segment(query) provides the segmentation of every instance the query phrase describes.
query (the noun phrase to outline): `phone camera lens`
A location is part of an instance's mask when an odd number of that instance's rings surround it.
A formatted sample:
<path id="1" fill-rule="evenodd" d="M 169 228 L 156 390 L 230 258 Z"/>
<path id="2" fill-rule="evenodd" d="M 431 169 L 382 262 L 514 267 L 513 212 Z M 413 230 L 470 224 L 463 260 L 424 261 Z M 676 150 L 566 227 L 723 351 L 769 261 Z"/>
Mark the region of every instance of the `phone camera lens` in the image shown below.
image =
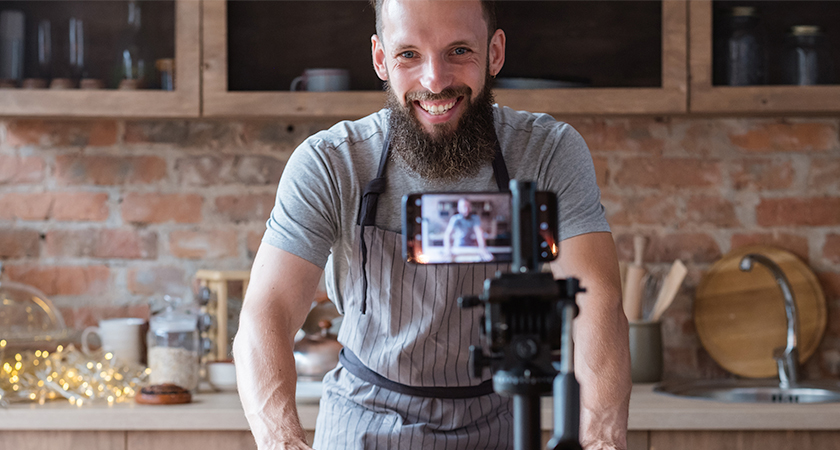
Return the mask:
<path id="1" fill-rule="evenodd" d="M 548 223 L 544 222 L 543 221 L 540 225 L 541 230 L 547 230 L 548 228 Z"/>

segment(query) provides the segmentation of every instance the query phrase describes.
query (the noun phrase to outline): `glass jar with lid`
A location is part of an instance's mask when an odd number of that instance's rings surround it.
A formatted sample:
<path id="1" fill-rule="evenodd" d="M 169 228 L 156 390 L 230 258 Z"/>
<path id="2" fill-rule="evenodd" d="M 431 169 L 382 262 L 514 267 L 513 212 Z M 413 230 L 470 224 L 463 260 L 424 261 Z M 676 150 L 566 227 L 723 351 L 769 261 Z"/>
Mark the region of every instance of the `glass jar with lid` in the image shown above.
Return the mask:
<path id="1" fill-rule="evenodd" d="M 786 35 L 782 52 L 783 70 L 783 83 L 794 85 L 807 85 L 830 84 L 834 83 L 834 71 L 830 48 L 822 31 L 819 26 L 811 25 L 798 25 L 792 27 L 790 33 Z"/>
<path id="2" fill-rule="evenodd" d="M 167 307 L 159 313 L 151 316 L 147 341 L 148 349 L 148 362 L 150 370 L 149 381 L 151 385 L 164 384 L 174 384 L 191 391 L 195 391 L 198 386 L 200 377 L 200 342 L 198 324 L 198 314 L 189 308 L 179 305 L 180 299 L 173 297 L 165 296 Z"/>
<path id="3" fill-rule="evenodd" d="M 764 34 L 759 19 L 756 8 L 749 6 L 738 6 L 730 9 L 723 21 L 723 34 L 716 39 L 715 46 L 715 84 L 735 86 L 760 85 L 767 83 L 767 60 Z"/>

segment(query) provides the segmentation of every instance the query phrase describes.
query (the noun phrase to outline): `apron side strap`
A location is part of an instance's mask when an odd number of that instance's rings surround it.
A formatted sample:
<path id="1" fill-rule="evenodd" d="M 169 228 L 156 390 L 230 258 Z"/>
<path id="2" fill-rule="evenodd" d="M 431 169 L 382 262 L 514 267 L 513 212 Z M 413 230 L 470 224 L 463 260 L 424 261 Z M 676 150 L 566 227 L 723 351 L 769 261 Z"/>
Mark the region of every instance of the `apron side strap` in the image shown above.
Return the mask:
<path id="1" fill-rule="evenodd" d="M 446 399 L 463 399 L 480 397 L 493 393 L 492 379 L 487 380 L 478 385 L 459 387 L 426 387 L 410 386 L 388 379 L 363 364 L 353 352 L 345 347 L 339 352 L 339 363 L 353 375 L 366 382 L 397 393 L 419 397 Z"/>

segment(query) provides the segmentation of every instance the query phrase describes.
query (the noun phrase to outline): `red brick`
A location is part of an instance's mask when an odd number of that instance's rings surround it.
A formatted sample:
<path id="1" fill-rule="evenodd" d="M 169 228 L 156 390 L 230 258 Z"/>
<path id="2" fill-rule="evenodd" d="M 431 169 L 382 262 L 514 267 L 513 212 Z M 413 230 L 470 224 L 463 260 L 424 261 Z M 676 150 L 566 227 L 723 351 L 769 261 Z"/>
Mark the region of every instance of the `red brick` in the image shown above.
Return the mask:
<path id="1" fill-rule="evenodd" d="M 763 160 L 743 160 L 732 163 L 732 177 L 733 187 L 738 190 L 748 189 L 752 189 L 760 191 L 784 189 L 789 188 L 793 185 L 795 174 L 794 167 L 790 161 L 782 162 Z"/>
<path id="2" fill-rule="evenodd" d="M 53 193 L 8 193 L 6 194 L 0 194 L 0 220 L 12 220 L 16 219 L 25 220 L 45 220 L 51 217 L 53 202 Z"/>
<path id="3" fill-rule="evenodd" d="M 108 219 L 110 212 L 108 201 L 109 197 L 107 193 L 98 192 L 57 192 L 52 194 L 53 196 L 52 216 L 55 220 L 64 221 L 104 221 Z"/>
<path id="4" fill-rule="evenodd" d="M 68 328 L 80 330 L 90 326 L 96 326 L 102 320 L 116 318 L 134 317 L 148 320 L 150 317 L 150 309 L 148 304 L 132 305 L 64 308 L 58 308 Z"/>
<path id="5" fill-rule="evenodd" d="M 267 122 L 261 121 L 253 121 L 245 123 L 242 130 L 243 142 L 248 148 L 262 148 L 289 154 L 301 143 L 310 136 L 321 130 L 329 129 L 335 123 L 328 121 L 313 121 L 308 119 L 300 122 L 284 123 L 272 120 Z"/>
<path id="6" fill-rule="evenodd" d="M 129 121 L 125 123 L 125 130 L 124 141 L 128 144 L 141 144 L 145 143 L 160 144 L 173 144 L 184 147 L 191 147 L 205 149 L 236 148 L 242 149 L 241 127 L 238 123 L 226 121 L 211 122 L 195 121 L 179 121 L 167 120 L 165 121 Z"/>
<path id="7" fill-rule="evenodd" d="M 122 218 L 125 222 L 138 223 L 162 223 L 166 222 L 187 223 L 199 223 L 202 219 L 202 209 L 203 199 L 200 195 L 192 194 L 170 194 L 148 193 L 127 193 L 124 198 L 121 207 Z"/>
<path id="8" fill-rule="evenodd" d="M 182 296 L 188 294 L 190 288 L 185 276 L 185 272 L 182 267 L 174 266 L 156 266 L 152 267 L 144 268 L 133 268 L 127 271 L 127 288 L 132 294 L 145 295 L 165 294 Z"/>
<path id="9" fill-rule="evenodd" d="M 192 259 L 214 259 L 238 256 L 238 238 L 235 230 L 218 230 L 204 231 L 176 230 L 169 233 L 169 246 L 171 254 L 179 258 Z"/>
<path id="10" fill-rule="evenodd" d="M 655 136 L 664 125 L 648 119 L 631 120 L 623 119 L 589 119 L 578 121 L 569 122 L 583 137 L 591 151 L 595 152 L 604 151 L 624 151 L 641 152 L 651 154 L 661 154 L 664 146 L 664 140 Z"/>
<path id="11" fill-rule="evenodd" d="M 840 301 L 840 272 L 817 272 L 817 276 L 824 291 L 827 301 Z"/>
<path id="12" fill-rule="evenodd" d="M 711 225 L 720 228 L 730 228 L 739 226 L 740 222 L 735 213 L 735 209 L 732 203 L 727 200 L 717 197 L 693 196 L 687 201 L 686 208 L 686 219 L 683 223 L 698 225 Z"/>
<path id="13" fill-rule="evenodd" d="M 679 158 L 631 158 L 625 160 L 614 178 L 616 184 L 621 186 L 655 188 L 684 188 L 718 186 L 721 182 L 720 164 L 718 162 L 695 159 Z"/>
<path id="14" fill-rule="evenodd" d="M 4 270 L 10 280 L 16 281 L 34 286 L 48 296 L 65 295 L 92 295 L 106 293 L 110 286 L 110 270 L 105 266 L 100 265 L 86 266 L 49 266 L 38 264 L 40 265 L 13 265 L 5 266 Z"/>
<path id="15" fill-rule="evenodd" d="M 46 220 L 52 218 L 62 221 L 104 221 L 109 217 L 108 198 L 107 193 L 71 192 L 46 192 L 44 193 L 11 193 L 0 195 L 0 220 L 11 220 L 15 219 L 28 220 Z"/>
<path id="16" fill-rule="evenodd" d="M 816 198 L 781 198 L 763 199 L 757 207 L 756 212 L 757 223 L 761 226 L 825 226 L 840 225 L 840 197 L 820 197 Z"/>
<path id="17" fill-rule="evenodd" d="M 278 183 L 285 165 L 283 161 L 277 158 L 269 156 L 258 156 L 241 155 L 223 157 L 205 156 L 181 158 L 176 163 L 176 171 L 179 177 L 179 183 L 186 185 L 192 185 L 205 186 L 221 184 L 274 185 Z"/>
<path id="18" fill-rule="evenodd" d="M 215 203 L 217 212 L 223 217 L 233 222 L 262 221 L 267 220 L 274 205 L 275 197 L 270 194 L 258 194 L 256 195 L 241 195 L 221 196 L 216 199 Z"/>
<path id="19" fill-rule="evenodd" d="M 840 264 L 840 234 L 830 234 L 826 237 L 826 241 L 823 247 L 823 257 L 832 263 L 836 264 Z"/>
<path id="20" fill-rule="evenodd" d="M 609 173 L 608 162 L 607 158 L 599 157 L 594 157 L 593 160 L 597 183 L 603 189 L 607 184 L 609 180 Z"/>
<path id="21" fill-rule="evenodd" d="M 746 121 L 739 122 L 750 127 L 746 131 L 730 133 L 730 139 L 733 145 L 746 151 L 767 152 L 802 152 L 825 151 L 838 148 L 838 127 L 834 122 L 815 123 L 759 122 L 753 125 Z"/>
<path id="22" fill-rule="evenodd" d="M 771 245 L 789 251 L 794 254 L 805 262 L 809 261 L 809 243 L 807 238 L 802 236 L 774 231 L 766 233 L 737 233 L 732 236 L 730 243 L 731 250 L 752 245 Z"/>
<path id="23" fill-rule="evenodd" d="M 14 148 L 28 145 L 53 146 L 110 146 L 116 144 L 117 138 L 117 123 L 113 121 L 61 121 L 31 120 L 27 119 L 7 122 L 7 143 Z"/>
<path id="24" fill-rule="evenodd" d="M 610 225 L 628 225 L 637 224 L 660 225 L 673 224 L 677 222 L 677 208 L 674 196 L 664 195 L 654 195 L 644 196 L 634 196 L 630 195 L 619 197 L 620 209 L 611 214 L 609 207 L 607 217 Z"/>
<path id="25" fill-rule="evenodd" d="M 684 262 L 707 263 L 713 262 L 720 258 L 721 254 L 720 248 L 716 241 L 709 235 L 701 233 L 677 233 L 673 234 L 649 236 L 644 257 L 645 263 L 671 263 L 678 258 Z M 627 234 L 618 236 L 616 240 L 617 251 L 620 259 L 628 261 L 633 259 L 633 235 Z"/>
<path id="26" fill-rule="evenodd" d="M 265 230 L 255 231 L 248 232 L 246 240 L 247 240 L 247 246 L 248 258 L 251 259 L 255 256 L 258 249 L 261 243 L 262 238 L 264 234 Z"/>
<path id="27" fill-rule="evenodd" d="M 840 161 L 835 157 L 829 160 L 819 159 L 812 159 L 808 177 L 808 186 L 813 189 L 824 192 L 831 190 L 837 191 L 840 190 Z"/>
<path id="28" fill-rule="evenodd" d="M 35 230 L 10 228 L 12 229 L 0 229 L 0 258 L 18 258 L 35 257 L 39 256 L 40 250 L 40 233 Z"/>
<path id="29" fill-rule="evenodd" d="M 730 151 L 731 147 L 726 131 L 728 127 L 726 120 L 713 119 L 705 120 L 694 118 L 689 119 L 674 120 L 671 127 L 680 130 L 684 129 L 683 136 L 679 143 L 679 147 L 683 149 L 687 154 L 705 157 L 726 155 Z"/>
<path id="30" fill-rule="evenodd" d="M 45 253 L 50 256 L 83 258 L 81 257 L 120 259 L 155 259 L 157 255 L 157 234 L 149 231 L 140 231 L 129 229 L 86 229 L 84 230 L 54 230 L 47 233 L 46 238 Z"/>
<path id="31" fill-rule="evenodd" d="M 63 155 L 56 157 L 56 181 L 63 185 L 108 185 L 147 184 L 154 183 L 164 179 L 167 173 L 165 159 L 153 156 L 118 157 L 110 156 L 95 156 Z"/>
<path id="32" fill-rule="evenodd" d="M 45 163 L 43 159 L 39 157 L 23 157 L 7 155 L 0 155 L 0 184 L 22 184 L 37 183 L 43 180 L 45 171 Z"/>

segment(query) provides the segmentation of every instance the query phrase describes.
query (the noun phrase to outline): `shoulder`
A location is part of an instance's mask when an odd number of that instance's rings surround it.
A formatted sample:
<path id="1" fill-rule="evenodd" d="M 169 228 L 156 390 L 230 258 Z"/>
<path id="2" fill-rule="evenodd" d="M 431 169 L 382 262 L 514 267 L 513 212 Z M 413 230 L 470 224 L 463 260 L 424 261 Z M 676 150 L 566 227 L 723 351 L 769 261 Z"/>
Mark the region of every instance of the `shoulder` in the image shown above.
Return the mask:
<path id="1" fill-rule="evenodd" d="M 371 144 L 371 141 L 376 141 L 380 143 L 384 138 L 384 134 L 387 127 L 387 110 L 383 109 L 360 119 L 353 121 L 346 120 L 337 123 L 328 129 L 320 131 L 307 139 L 304 143 L 314 147 L 328 147 L 333 149 L 346 148 L 352 148 L 358 146 Z"/>
<path id="2" fill-rule="evenodd" d="M 497 132 L 501 143 L 518 146 L 528 146 L 535 145 L 540 147 L 551 144 L 555 146 L 562 144 L 582 143 L 582 137 L 570 124 L 557 120 L 549 114 L 515 110 L 509 107 L 496 105 L 494 108 Z"/>

